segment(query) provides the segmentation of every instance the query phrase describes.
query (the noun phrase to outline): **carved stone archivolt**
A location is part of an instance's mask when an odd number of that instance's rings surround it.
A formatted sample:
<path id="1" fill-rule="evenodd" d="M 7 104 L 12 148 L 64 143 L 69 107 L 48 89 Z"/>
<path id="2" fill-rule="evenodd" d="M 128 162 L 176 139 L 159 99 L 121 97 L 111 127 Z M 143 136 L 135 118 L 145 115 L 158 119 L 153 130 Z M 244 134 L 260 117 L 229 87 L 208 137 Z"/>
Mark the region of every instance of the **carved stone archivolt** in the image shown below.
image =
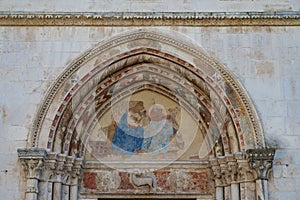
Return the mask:
<path id="1" fill-rule="evenodd" d="M 163 195 L 170 197 L 187 195 L 192 198 L 223 199 L 245 199 L 266 198 L 265 188 L 268 172 L 271 168 L 274 152 L 265 149 L 264 138 L 258 117 L 249 98 L 241 85 L 225 67 L 205 53 L 191 42 L 179 37 L 170 37 L 170 33 L 139 29 L 135 31 L 114 37 L 97 45 L 72 62 L 53 84 L 42 103 L 34 122 L 29 140 L 30 148 L 19 150 L 19 157 L 25 168 L 27 185 L 26 199 L 51 199 L 55 200 L 66 199 L 109 197 L 113 194 L 118 195 Z M 40 139 L 42 144 L 48 144 L 42 149 L 38 148 Z"/>
<path id="2" fill-rule="evenodd" d="M 178 38 L 174 39 L 169 36 L 175 33 L 168 34 L 150 30 L 140 30 L 115 37 L 108 41 L 100 43 L 95 47 L 73 62 L 57 80 L 49 90 L 44 101 L 38 111 L 37 116 L 34 121 L 29 143 L 31 147 L 37 147 L 40 135 L 40 133 L 49 133 L 48 148 L 50 149 L 57 135 L 57 146 L 60 146 L 59 141 L 62 136 L 67 135 L 64 146 L 66 152 L 69 145 L 80 146 L 81 142 L 79 136 L 75 136 L 74 131 L 68 129 L 68 125 L 62 126 L 59 120 L 69 122 L 77 122 L 82 113 L 69 113 L 71 103 L 77 107 L 79 112 L 86 110 L 87 106 L 91 103 L 89 98 L 86 98 L 85 104 L 74 104 L 78 94 L 85 93 L 87 89 L 91 92 L 90 99 L 93 96 L 92 90 L 99 91 L 99 105 L 105 105 L 105 101 L 111 94 L 109 89 L 124 75 L 118 75 L 116 71 L 134 64 L 145 61 L 162 66 L 166 63 L 155 62 L 158 59 L 167 61 L 169 60 L 179 66 L 172 74 L 176 77 L 184 77 L 188 85 L 195 85 L 191 94 L 195 96 L 196 101 L 203 101 L 203 107 L 209 108 L 209 103 L 213 105 L 212 109 L 220 111 L 224 109 L 233 120 L 227 123 L 232 125 L 233 129 L 228 128 L 228 137 L 226 132 L 222 132 L 223 144 L 227 141 L 236 146 L 233 150 L 263 147 L 265 146 L 261 127 L 257 115 L 247 95 L 232 74 L 223 66 L 215 60 L 207 55 L 199 48 L 188 41 L 182 41 Z M 69 83 L 69 81 L 78 71 L 82 71 L 77 83 L 70 89 L 69 93 L 65 94 L 64 84 Z M 213 117 L 217 121 L 222 118 L 223 112 L 214 112 L 215 114 L 211 116 L 210 112 L 200 114 L 208 118 Z M 213 93 L 216 97 L 221 96 L 217 101 L 210 102 L 206 100 L 200 91 L 207 91 L 205 95 L 210 99 Z M 52 119 L 55 114 L 51 127 L 45 126 L 44 122 L 45 118 Z M 176 55 L 165 52 L 161 49 L 173 49 Z M 56 98 L 60 99 L 63 98 L 59 104 L 52 102 Z M 115 78 L 105 80 L 104 78 L 115 74 Z M 48 113 L 50 106 L 52 110 L 57 110 L 57 113 Z M 167 81 L 168 74 L 160 73 L 159 76 L 165 76 Z M 94 66 L 88 65 L 84 63 L 94 63 Z M 144 54 L 138 58 L 137 54 Z M 210 141 L 212 146 L 215 141 Z M 72 142 L 69 139 L 77 139 Z M 162 93 L 168 94 L 167 90 Z M 223 78 L 216 78 L 218 75 Z M 100 64 L 99 60 L 104 60 Z M 202 84 L 200 80 L 205 80 Z M 101 90 L 97 87 L 102 86 Z M 181 96 L 177 94 L 176 98 Z M 224 148 L 229 151 L 230 148 Z M 174 92 L 170 94 L 174 96 Z M 43 135 L 43 138 L 48 136 Z M 109 53 L 111 57 L 106 54 Z M 243 135 L 247 136 L 245 139 Z"/>

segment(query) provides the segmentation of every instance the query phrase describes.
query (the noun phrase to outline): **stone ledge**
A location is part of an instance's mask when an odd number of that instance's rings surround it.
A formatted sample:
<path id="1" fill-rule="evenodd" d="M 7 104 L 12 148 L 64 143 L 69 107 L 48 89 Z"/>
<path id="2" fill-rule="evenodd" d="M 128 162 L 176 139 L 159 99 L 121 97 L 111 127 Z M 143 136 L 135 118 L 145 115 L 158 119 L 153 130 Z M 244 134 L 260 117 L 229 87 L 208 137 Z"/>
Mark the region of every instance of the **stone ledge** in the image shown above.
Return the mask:
<path id="1" fill-rule="evenodd" d="M 79 13 L 74 12 L 70 13 L 66 12 L 49 13 L 39 12 L 0 12 L 0 26 L 300 26 L 300 12 L 292 11 L 294 12 L 98 12 L 77 12 Z"/>

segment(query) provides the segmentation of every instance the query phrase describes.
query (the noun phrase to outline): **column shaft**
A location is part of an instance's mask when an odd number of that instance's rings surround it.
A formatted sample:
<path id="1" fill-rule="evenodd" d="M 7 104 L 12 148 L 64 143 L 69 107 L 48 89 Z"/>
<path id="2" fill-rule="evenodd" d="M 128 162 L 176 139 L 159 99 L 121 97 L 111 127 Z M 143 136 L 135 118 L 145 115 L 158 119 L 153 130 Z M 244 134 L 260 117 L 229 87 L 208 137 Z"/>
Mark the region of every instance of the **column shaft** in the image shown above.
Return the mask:
<path id="1" fill-rule="evenodd" d="M 231 186 L 231 200 L 239 200 L 240 198 L 239 184 L 237 183 L 232 183 Z"/>
<path id="2" fill-rule="evenodd" d="M 224 187 L 224 191 L 225 195 L 224 193 L 224 199 L 227 200 L 231 200 L 231 187 L 230 186 L 226 186 Z"/>
<path id="3" fill-rule="evenodd" d="M 77 200 L 78 192 L 78 178 L 76 178 L 78 177 L 74 178 L 73 177 L 72 184 L 70 187 L 70 200 Z"/>
<path id="4" fill-rule="evenodd" d="M 69 200 L 69 196 L 70 188 L 69 190 L 70 186 L 68 185 L 63 184 L 62 187 L 62 200 Z"/>
<path id="5" fill-rule="evenodd" d="M 55 182 L 53 185 L 53 200 L 61 200 L 62 188 L 62 184 L 59 182 Z"/>
<path id="6" fill-rule="evenodd" d="M 216 200 L 223 200 L 224 198 L 224 192 L 223 187 L 216 187 Z"/>

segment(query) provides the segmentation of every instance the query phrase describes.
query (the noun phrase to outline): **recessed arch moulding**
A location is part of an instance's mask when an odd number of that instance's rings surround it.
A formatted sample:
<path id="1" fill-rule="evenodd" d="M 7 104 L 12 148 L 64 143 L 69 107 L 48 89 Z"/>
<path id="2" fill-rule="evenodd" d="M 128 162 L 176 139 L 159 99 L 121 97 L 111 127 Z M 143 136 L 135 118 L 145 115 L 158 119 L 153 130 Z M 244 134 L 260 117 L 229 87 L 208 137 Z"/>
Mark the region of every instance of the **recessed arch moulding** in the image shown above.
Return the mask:
<path id="1" fill-rule="evenodd" d="M 169 36 L 173 33 L 164 34 L 150 31 L 139 30 L 134 32 L 121 35 L 100 43 L 85 53 L 68 66 L 64 72 L 50 89 L 43 103 L 38 112 L 33 125 L 29 141 L 28 147 L 45 147 L 51 151 L 54 147 L 54 138 L 58 135 L 57 140 L 68 142 L 62 135 L 66 135 L 67 129 L 67 125 L 62 119 L 69 109 L 73 112 L 81 106 L 88 106 L 86 101 L 84 105 L 82 100 L 87 97 L 95 94 L 100 87 L 111 90 L 117 84 L 120 79 L 125 79 L 133 73 L 147 74 L 148 72 L 159 76 L 161 80 L 166 80 L 170 83 L 180 84 L 188 90 L 193 97 L 193 101 L 197 98 L 200 108 L 206 109 L 210 113 L 216 113 L 209 117 L 219 123 L 225 118 L 223 109 L 226 109 L 226 117 L 230 118 L 236 133 L 239 149 L 241 151 L 248 149 L 264 147 L 264 140 L 259 120 L 250 100 L 242 87 L 234 76 L 219 62 L 205 53 L 202 49 L 192 43 L 177 32 L 175 40 Z M 185 98 L 186 103 L 195 104 L 190 100 L 175 93 L 175 87 L 171 88 L 157 81 L 144 78 L 145 84 L 149 84 L 156 88 L 164 87 L 167 90 L 176 98 Z M 80 112 L 72 115 L 72 119 L 80 118 L 84 112 Z M 110 92 L 106 94 L 116 97 L 116 91 Z M 64 124 L 63 130 L 58 129 L 60 124 Z M 96 96 L 90 103 L 97 103 Z M 66 151 L 57 147 L 56 151 Z M 176 77 L 182 79 L 176 81 Z"/>
<path id="2" fill-rule="evenodd" d="M 182 192 L 196 196 L 202 195 L 208 198 L 214 198 L 219 195 L 234 195 L 234 187 L 240 194 L 240 187 L 246 187 L 241 182 L 243 175 L 236 172 L 245 158 L 245 151 L 251 149 L 264 149 L 265 145 L 261 127 L 256 112 L 243 88 L 230 72 L 221 64 L 179 33 L 160 32 L 151 30 L 138 29 L 132 32 L 125 33 L 98 44 L 86 52 L 67 67 L 50 89 L 37 113 L 28 143 L 28 149 L 47 149 L 46 161 L 50 162 L 51 154 L 58 163 L 61 155 L 64 164 L 73 163 L 80 158 L 84 160 L 83 168 L 81 172 L 82 180 L 79 184 L 80 194 L 86 197 L 97 197 L 104 194 L 133 192 L 142 195 L 147 189 L 154 195 L 166 192 L 167 196 Z M 206 184 L 177 186 L 175 191 L 161 178 L 174 175 L 174 181 L 191 179 Z M 221 170 L 223 160 L 226 167 L 233 163 L 235 171 L 231 176 L 232 184 L 225 177 L 225 172 Z M 63 185 L 71 182 L 57 173 L 52 172 L 60 177 Z M 257 176 L 248 165 L 248 170 L 254 175 L 248 179 L 254 181 Z M 142 160 L 147 164 L 133 167 L 132 163 L 138 163 Z M 110 182 L 109 187 L 102 186 L 103 182 Z M 99 177 L 107 177 L 107 180 L 101 182 Z M 259 195 L 259 187 L 252 195 Z M 225 192 L 218 191 L 218 187 L 223 187 Z M 49 182 L 49 176 L 41 176 Z M 140 181 L 151 180 L 140 185 Z M 72 191 L 70 186 L 68 192 L 74 195 Z M 139 181 L 133 181 L 139 175 Z M 231 193 L 225 187 L 233 189 Z M 73 166 L 68 171 L 75 171 Z M 215 169 L 220 171 L 220 177 Z"/>

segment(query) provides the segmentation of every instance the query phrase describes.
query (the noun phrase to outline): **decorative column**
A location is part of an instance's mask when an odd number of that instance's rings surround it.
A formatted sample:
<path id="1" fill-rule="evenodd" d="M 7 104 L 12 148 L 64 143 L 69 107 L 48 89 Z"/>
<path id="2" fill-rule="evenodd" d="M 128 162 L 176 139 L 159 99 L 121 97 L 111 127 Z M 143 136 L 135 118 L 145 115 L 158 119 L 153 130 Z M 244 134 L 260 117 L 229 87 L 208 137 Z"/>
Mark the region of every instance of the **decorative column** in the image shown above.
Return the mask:
<path id="1" fill-rule="evenodd" d="M 62 192 L 62 175 L 64 171 L 64 165 L 66 157 L 66 155 L 62 154 L 58 154 L 57 159 L 57 166 L 55 172 L 53 188 L 53 200 L 61 200 Z"/>
<path id="2" fill-rule="evenodd" d="M 54 172 L 56 168 L 56 165 L 57 153 L 52 152 L 48 152 L 45 160 L 41 178 L 39 182 L 39 185 L 40 191 L 38 195 L 38 199 L 45 200 L 52 200 L 52 188 L 53 182 L 52 177 L 54 176 Z"/>
<path id="3" fill-rule="evenodd" d="M 268 190 L 267 183 L 269 175 L 269 172 L 272 167 L 274 157 L 275 153 L 275 149 L 250 149 L 246 151 L 250 166 L 250 167 L 256 171 L 256 193 L 257 199 L 267 200 L 268 198 Z"/>
<path id="4" fill-rule="evenodd" d="M 70 178 L 72 170 L 74 158 L 73 156 L 67 156 L 64 168 L 64 174 L 62 176 L 62 200 L 69 200 L 70 192 Z"/>
<path id="5" fill-rule="evenodd" d="M 230 170 L 231 181 L 230 185 L 231 191 L 231 200 L 238 200 L 240 199 L 239 184 L 237 180 L 237 176 L 238 172 L 237 167 L 237 163 L 235 158 L 234 155 L 229 155 L 227 156 L 226 156 L 228 168 L 229 172 Z"/>
<path id="6" fill-rule="evenodd" d="M 217 159 L 215 158 L 211 158 L 210 161 L 210 163 L 214 177 L 215 184 L 216 190 L 216 195 L 215 193 L 216 199 L 217 200 L 223 200 L 224 196 L 223 181 L 221 172 L 221 168 L 220 167 Z"/>
<path id="7" fill-rule="evenodd" d="M 227 157 L 223 156 L 218 158 L 218 161 L 220 165 L 221 173 L 223 177 L 223 180 L 225 180 L 224 189 L 224 200 L 231 200 L 231 186 L 230 188 L 231 180 L 231 174 L 228 168 L 226 158 Z"/>
<path id="8" fill-rule="evenodd" d="M 235 154 L 235 158 L 237 159 L 238 175 L 238 180 L 240 184 L 240 198 L 241 200 L 245 200 L 256 199 L 256 195 L 255 190 L 256 192 L 255 179 L 255 175 L 254 177 L 255 171 L 250 168 L 248 161 L 246 158 L 246 154 L 242 153 L 240 154 Z"/>
<path id="9" fill-rule="evenodd" d="M 18 156 L 21 161 L 25 171 L 26 177 L 26 190 L 25 199 L 28 200 L 37 200 L 38 192 L 39 194 L 39 189 L 38 184 L 41 172 L 42 167 L 44 163 L 44 159 L 46 155 L 46 150 L 44 149 L 18 149 Z"/>
<path id="10" fill-rule="evenodd" d="M 73 165 L 72 171 L 71 173 L 70 190 L 70 200 L 77 200 L 78 198 L 78 187 L 79 179 L 81 171 L 83 159 L 81 158 L 75 158 Z"/>

